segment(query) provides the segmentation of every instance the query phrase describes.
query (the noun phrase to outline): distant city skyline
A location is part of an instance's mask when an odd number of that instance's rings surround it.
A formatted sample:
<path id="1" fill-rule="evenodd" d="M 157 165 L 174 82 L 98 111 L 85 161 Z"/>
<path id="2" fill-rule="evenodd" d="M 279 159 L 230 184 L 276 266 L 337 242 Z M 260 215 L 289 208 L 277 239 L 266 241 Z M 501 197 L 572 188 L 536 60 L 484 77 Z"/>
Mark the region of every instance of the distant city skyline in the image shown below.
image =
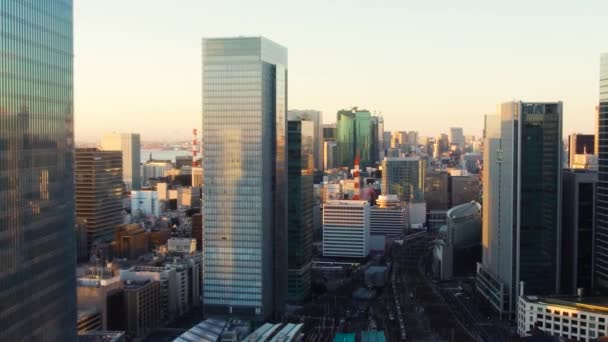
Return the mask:
<path id="1" fill-rule="evenodd" d="M 608 33 L 608 23 L 602 19 L 608 8 L 606 1 L 591 1 L 585 5 L 564 1 L 515 1 L 499 4 L 478 0 L 421 2 L 387 1 L 380 6 L 370 2 L 337 0 L 326 2 L 316 0 L 302 3 L 226 1 L 210 3 L 186 0 L 178 6 L 168 6 L 161 0 L 108 1 L 100 2 L 76 2 L 75 7 L 75 120 L 77 141 L 98 141 L 105 132 L 120 131 L 141 133 L 143 141 L 190 136 L 191 129 L 201 127 L 200 43 L 203 36 L 262 35 L 285 45 L 290 54 L 289 109 L 313 109 L 322 111 L 324 123 L 335 122 L 337 110 L 353 106 L 383 113 L 386 131 L 417 130 L 421 136 L 434 136 L 453 127 L 463 127 L 465 134 L 481 135 L 484 114 L 496 114 L 495 104 L 514 99 L 529 101 L 564 101 L 564 133 L 593 133 L 595 108 L 598 102 L 599 53 L 608 51 L 608 45 L 599 44 Z M 112 25 L 107 25 L 107 17 L 112 17 Z"/>

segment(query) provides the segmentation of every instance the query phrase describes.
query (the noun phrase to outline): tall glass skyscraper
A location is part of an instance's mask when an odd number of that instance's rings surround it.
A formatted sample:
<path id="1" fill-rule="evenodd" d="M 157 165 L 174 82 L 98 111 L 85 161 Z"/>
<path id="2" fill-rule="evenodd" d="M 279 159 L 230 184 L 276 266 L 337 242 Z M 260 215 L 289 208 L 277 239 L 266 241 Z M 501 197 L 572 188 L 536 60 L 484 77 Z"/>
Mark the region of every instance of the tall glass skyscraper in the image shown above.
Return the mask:
<path id="1" fill-rule="evenodd" d="M 378 148 L 377 149 L 378 139 L 377 134 L 378 126 L 377 119 L 374 118 L 368 110 L 360 110 L 356 107 L 350 110 L 341 110 L 337 113 L 336 134 L 336 140 L 338 148 L 338 166 L 342 166 L 353 167 L 356 156 L 359 156 L 361 168 L 368 166 L 372 166 L 377 160 Z"/>
<path id="2" fill-rule="evenodd" d="M 596 221 L 594 237 L 594 286 L 608 293 L 608 258 L 605 256 L 608 255 L 608 53 L 601 55 L 600 62 L 600 80 L 598 118 L 597 129 L 598 127 L 598 143 L 596 147 L 598 151 L 598 177 L 596 197 Z"/>
<path id="3" fill-rule="evenodd" d="M 546 103 L 510 102 L 502 104 L 500 116 L 487 116 L 484 134 L 484 174 L 483 199 L 484 203 L 482 243 L 483 255 L 482 263 L 478 264 L 477 288 L 497 310 L 503 313 L 511 313 L 515 311 L 520 281 L 525 282 L 525 293 L 532 295 L 556 294 L 559 288 L 561 210 L 562 110 L 562 102 Z"/>
<path id="4" fill-rule="evenodd" d="M 202 132 L 204 215 L 204 306 L 207 314 L 228 314 L 264 319 L 274 312 L 283 310 L 287 286 L 287 162 L 286 139 L 287 121 L 286 117 L 287 99 L 287 49 L 262 37 L 203 39 L 203 128 Z"/>
<path id="5" fill-rule="evenodd" d="M 0 341 L 38 341 L 51 342 L 76 341 L 75 237 L 74 218 L 73 70 L 72 0 L 35 1 L 0 0 Z"/>
<path id="6" fill-rule="evenodd" d="M 300 303 L 310 298 L 311 290 L 311 276 L 313 232 L 314 180 L 314 158 L 315 126 L 314 121 L 298 120 L 289 120 L 288 125 L 288 187 L 289 191 L 288 202 L 288 295 L 287 299 L 291 302 Z"/>

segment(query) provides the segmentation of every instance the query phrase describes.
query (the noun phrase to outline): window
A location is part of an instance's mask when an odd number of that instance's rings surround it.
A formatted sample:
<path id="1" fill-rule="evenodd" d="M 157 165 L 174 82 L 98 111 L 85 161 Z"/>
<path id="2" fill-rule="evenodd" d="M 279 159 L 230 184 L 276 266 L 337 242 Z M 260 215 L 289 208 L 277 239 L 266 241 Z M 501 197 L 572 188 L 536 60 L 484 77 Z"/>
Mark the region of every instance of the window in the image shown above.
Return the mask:
<path id="1" fill-rule="evenodd" d="M 575 318 L 579 317 L 578 316 L 576 313 L 572 313 L 572 317 Z"/>
<path id="2" fill-rule="evenodd" d="M 571 331 L 573 331 L 571 332 L 575 334 L 578 333 L 578 329 L 576 327 L 572 327 Z"/>
<path id="3" fill-rule="evenodd" d="M 584 329 L 580 329 L 580 335 L 586 335 L 586 330 Z"/>
<path id="4" fill-rule="evenodd" d="M 600 325 L 597 327 L 601 330 L 605 330 L 606 326 L 604 325 Z"/>
<path id="5" fill-rule="evenodd" d="M 583 321 L 581 321 L 580 324 L 580 326 L 585 327 L 587 326 L 587 323 Z"/>
<path id="6" fill-rule="evenodd" d="M 568 324 L 569 322 L 569 320 L 568 319 L 564 319 L 562 320 L 563 324 Z"/>
<path id="7" fill-rule="evenodd" d="M 551 313 L 551 310 L 547 309 L 545 309 L 546 314 L 547 313 Z"/>
<path id="8" fill-rule="evenodd" d="M 561 314 L 560 313 L 560 311 L 554 310 L 553 313 L 557 315 Z"/>
<path id="9" fill-rule="evenodd" d="M 605 323 L 603 322 L 605 322 L 605 318 L 601 317 L 599 318 L 599 322 Z"/>
<path id="10" fill-rule="evenodd" d="M 551 317 L 547 315 L 545 315 L 545 320 L 549 320 L 550 322 L 551 318 Z"/>
<path id="11" fill-rule="evenodd" d="M 558 324 L 553 324 L 553 329 L 556 330 L 560 330 L 560 325 Z"/>
<path id="12" fill-rule="evenodd" d="M 581 319 L 587 319 L 587 316 L 583 314 L 581 315 Z"/>
<path id="13" fill-rule="evenodd" d="M 567 332 L 569 329 L 567 326 L 562 326 L 562 331 Z"/>
<path id="14" fill-rule="evenodd" d="M 563 312 L 562 315 L 568 317 L 569 315 L 569 313 L 567 312 Z"/>

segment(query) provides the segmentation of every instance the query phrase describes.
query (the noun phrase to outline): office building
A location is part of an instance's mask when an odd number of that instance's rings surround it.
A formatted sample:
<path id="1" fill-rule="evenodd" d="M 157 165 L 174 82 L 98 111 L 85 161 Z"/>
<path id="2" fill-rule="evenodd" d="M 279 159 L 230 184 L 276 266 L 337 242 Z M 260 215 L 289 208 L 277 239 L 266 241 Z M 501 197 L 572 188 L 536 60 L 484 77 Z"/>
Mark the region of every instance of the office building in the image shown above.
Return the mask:
<path id="1" fill-rule="evenodd" d="M 475 273 L 475 264 L 481 260 L 481 205 L 476 202 L 470 202 L 451 208 L 446 215 L 446 225 L 441 228 L 439 234 L 440 240 L 435 246 L 433 250 L 433 266 L 435 275 L 442 280 L 447 280 L 455 276 L 468 276 Z"/>
<path id="2" fill-rule="evenodd" d="M 138 224 L 123 224 L 121 225 L 117 225 L 114 230 L 114 244 L 113 244 L 115 256 L 132 260 L 136 259 L 140 256 L 148 252 L 149 248 L 149 233 Z"/>
<path id="3" fill-rule="evenodd" d="M 563 297 L 546 297 L 531 295 L 521 295 L 519 299 L 517 318 L 517 329 L 520 336 L 530 336 L 534 330 L 539 330 L 550 336 L 559 337 L 572 341 L 582 341 L 586 342 L 597 341 L 599 337 L 608 335 L 607 325 L 608 315 L 608 297 L 581 297 L 577 296 Z"/>
<path id="4" fill-rule="evenodd" d="M 161 312 L 160 307 L 160 286 L 159 282 L 146 279 L 147 280 L 137 281 L 128 280 L 124 281 L 124 296 L 126 316 L 126 335 L 131 339 L 144 336 L 156 328 L 160 321 L 160 316 Z"/>
<path id="5" fill-rule="evenodd" d="M 463 133 L 463 129 L 460 127 L 451 127 L 450 129 L 449 142 L 450 145 L 454 145 L 461 149 L 464 148 L 465 140 L 464 134 Z"/>
<path id="6" fill-rule="evenodd" d="M 202 215 L 201 213 L 197 213 L 192 215 L 192 226 L 191 235 L 196 241 L 196 250 L 201 251 L 202 251 L 202 240 L 203 236 L 202 221 Z"/>
<path id="7" fill-rule="evenodd" d="M 448 189 L 450 201 L 448 206 L 453 207 L 473 201 L 480 202 L 481 186 L 479 175 L 468 175 L 454 176 L 450 175 L 449 178 Z"/>
<path id="8" fill-rule="evenodd" d="M 313 124 L 313 136 L 314 146 L 313 150 L 314 170 L 323 170 L 323 146 L 324 140 L 323 133 L 324 131 L 322 123 L 322 112 L 314 110 L 288 110 L 288 121 L 293 121 L 302 120 L 311 121 Z"/>
<path id="9" fill-rule="evenodd" d="M 192 161 L 192 156 L 188 155 L 178 155 L 176 156 L 175 157 L 175 168 L 177 169 L 181 169 L 185 166 L 192 167 L 193 162 Z"/>
<path id="10" fill-rule="evenodd" d="M 397 195 L 380 195 L 376 201 L 376 205 L 370 208 L 370 234 L 394 237 L 401 237 L 408 223 L 407 216 L 407 210 L 403 206 Z"/>
<path id="11" fill-rule="evenodd" d="M 545 103 L 509 102 L 502 104 L 500 117 L 487 117 L 484 144 L 484 167 L 483 206 L 488 209 L 483 211 L 482 263 L 478 264 L 476 289 L 501 313 L 515 313 L 518 295 L 518 284 L 524 280 L 528 293 L 540 295 L 557 293 L 559 289 L 561 205 L 562 102 Z"/>
<path id="12" fill-rule="evenodd" d="M 594 203 L 596 195 L 597 171 L 585 170 L 564 169 L 562 173 L 562 207 L 561 248 L 563 257 L 561 261 L 561 293 L 574 295 L 580 287 L 589 292 L 592 288 L 593 244 L 593 236 L 595 219 L 594 208 Z"/>
<path id="13" fill-rule="evenodd" d="M 76 220 L 78 225 L 84 225 L 87 237 L 87 251 L 95 241 L 108 242 L 112 240 L 115 226 L 122 223 L 122 202 L 123 188 L 122 157 L 120 151 L 102 151 L 95 148 L 77 148 L 75 155 L 75 184 Z"/>
<path id="14" fill-rule="evenodd" d="M 191 170 L 192 175 L 192 179 L 191 186 L 193 187 L 200 188 L 202 187 L 203 175 L 203 171 L 201 167 L 192 167 Z"/>
<path id="15" fill-rule="evenodd" d="M 482 157 L 481 153 L 475 152 L 467 152 L 469 153 L 465 153 L 462 157 L 463 166 L 465 170 L 467 170 L 468 173 L 473 174 L 479 174 L 482 161 Z"/>
<path id="16" fill-rule="evenodd" d="M 338 160 L 339 166 L 354 167 L 355 159 L 358 155 L 362 169 L 368 166 L 373 166 L 377 159 L 377 124 L 375 124 L 371 114 L 368 110 L 361 110 L 356 107 L 342 110 L 337 113 L 336 134 L 336 140 L 338 148 Z"/>
<path id="17" fill-rule="evenodd" d="M 314 170 L 313 166 L 314 138 L 314 122 L 303 120 L 289 120 L 288 125 L 288 215 L 288 277 L 287 300 L 291 302 L 301 303 L 310 298 L 311 292 L 311 273 L 313 229 L 314 184 L 313 180 Z"/>
<path id="18" fill-rule="evenodd" d="M 95 308 L 89 308 L 87 309 L 78 309 L 77 315 L 78 313 L 77 327 L 78 333 L 89 331 L 95 331 L 102 330 L 102 318 L 101 314 L 99 310 Z"/>
<path id="19" fill-rule="evenodd" d="M 336 125 L 335 123 L 333 124 L 323 124 L 322 127 L 323 141 L 336 141 Z"/>
<path id="20" fill-rule="evenodd" d="M 420 202 L 424 201 L 425 178 L 425 162 L 418 157 L 404 157 L 400 158 L 385 158 L 382 162 L 382 195 L 397 195 L 401 201 L 408 202 Z"/>
<path id="21" fill-rule="evenodd" d="M 114 294 L 122 292 L 123 284 L 120 280 L 119 276 L 113 274 L 111 270 L 103 268 L 99 268 L 89 269 L 89 267 L 79 267 L 77 270 L 77 299 L 79 314 L 83 311 L 85 312 L 93 310 L 101 315 L 101 326 L 99 330 L 104 330 L 108 329 L 108 322 L 111 316 L 117 312 L 112 311 L 108 304 L 108 298 Z"/>
<path id="22" fill-rule="evenodd" d="M 161 206 L 158 197 L 158 192 L 154 190 L 150 189 L 145 190 L 131 191 L 131 215 L 134 217 L 142 217 L 149 216 L 158 217 L 162 212 Z"/>
<path id="23" fill-rule="evenodd" d="M 324 165 L 324 169 L 327 170 L 338 167 L 339 166 L 337 162 L 338 154 L 338 149 L 336 141 L 325 141 L 323 147 Z"/>
<path id="24" fill-rule="evenodd" d="M 370 209 L 368 201 L 346 200 L 339 200 L 335 201 L 329 201 L 323 205 L 323 237 L 322 248 L 324 257 L 366 258 L 369 253 L 370 247 Z"/>
<path id="25" fill-rule="evenodd" d="M 74 208 L 73 61 L 73 9 L 71 0 L 57 0 L 52 2 L 3 0 L 0 7 L 0 218 L 0 341 L 36 341 L 53 342 L 76 341 L 77 335 L 76 324 L 77 318 L 74 275 L 76 257 Z"/>
<path id="26" fill-rule="evenodd" d="M 568 168 L 574 168 L 575 156 L 577 155 L 594 154 L 595 148 L 595 136 L 592 134 L 585 134 L 573 133 L 568 136 Z"/>
<path id="27" fill-rule="evenodd" d="M 287 117 L 287 49 L 263 37 L 203 39 L 203 128 L 202 141 L 204 178 L 203 197 L 205 204 L 203 209 L 204 231 L 204 309 L 206 314 L 229 314 L 263 320 L 276 311 L 283 312 L 287 286 Z"/>
<path id="28" fill-rule="evenodd" d="M 170 172 L 173 168 L 173 164 L 168 161 L 158 161 L 152 160 L 145 163 L 142 167 L 143 185 L 148 186 L 152 184 L 150 180 L 168 176 Z"/>
<path id="29" fill-rule="evenodd" d="M 103 136 L 101 142 L 101 149 L 109 151 L 121 151 L 122 155 L 122 163 L 123 181 L 125 184 L 127 191 L 140 189 L 142 184 L 140 167 L 141 161 L 140 153 L 141 149 L 140 144 L 140 135 L 132 133 L 112 133 Z"/>
<path id="30" fill-rule="evenodd" d="M 596 221 L 594 237 L 595 244 L 594 253 L 594 287 L 600 289 L 605 293 L 608 292 L 608 258 L 604 257 L 608 254 L 608 180 L 605 176 L 608 172 L 608 53 L 601 55 L 600 64 L 600 80 L 599 103 L 597 115 L 598 145 L 597 143 L 598 157 L 598 171 L 597 194 L 595 203 L 596 207 Z"/>

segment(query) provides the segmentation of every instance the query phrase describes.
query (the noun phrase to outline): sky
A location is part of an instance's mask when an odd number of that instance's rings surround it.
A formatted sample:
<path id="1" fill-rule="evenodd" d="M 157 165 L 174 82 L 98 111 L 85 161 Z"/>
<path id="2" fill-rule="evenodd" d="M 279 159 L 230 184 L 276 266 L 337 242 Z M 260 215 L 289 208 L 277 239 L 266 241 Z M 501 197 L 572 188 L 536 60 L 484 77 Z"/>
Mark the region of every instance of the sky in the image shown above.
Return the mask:
<path id="1" fill-rule="evenodd" d="M 139 132 L 143 140 L 189 140 L 193 129 L 201 126 L 201 37 L 244 36 L 264 36 L 288 48 L 289 67 L 288 102 L 289 109 L 317 109 L 323 111 L 323 122 L 334 123 L 338 109 L 356 106 L 383 113 L 386 131 L 416 130 L 423 136 L 434 136 L 453 127 L 464 127 L 465 134 L 481 135 L 484 114 L 494 114 L 499 103 L 512 100 L 564 102 L 564 133 L 593 133 L 595 107 L 598 100 L 599 54 L 608 51 L 608 1 L 604 0 L 375 0 L 262 0 L 76 0 L 74 6 L 75 120 L 77 141 L 96 141 L 106 132 Z"/>

